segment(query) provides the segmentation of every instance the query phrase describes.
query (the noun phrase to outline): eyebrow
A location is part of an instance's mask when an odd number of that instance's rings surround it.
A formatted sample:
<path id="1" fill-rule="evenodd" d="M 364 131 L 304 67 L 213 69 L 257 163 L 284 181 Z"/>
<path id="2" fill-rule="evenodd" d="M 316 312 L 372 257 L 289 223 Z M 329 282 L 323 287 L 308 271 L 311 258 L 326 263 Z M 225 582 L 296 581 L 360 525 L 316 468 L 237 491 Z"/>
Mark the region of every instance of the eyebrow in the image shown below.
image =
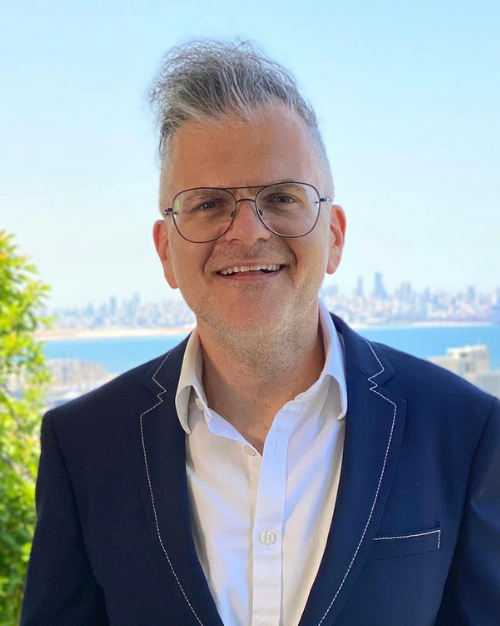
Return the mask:
<path id="1" fill-rule="evenodd" d="M 229 187 L 221 185 L 208 185 L 195 187 L 182 190 L 174 194 L 174 198 L 180 193 L 186 191 L 190 191 L 194 193 L 200 189 L 207 189 L 207 188 L 216 190 L 217 189 L 229 191 L 232 191 L 240 189 L 246 189 L 251 192 L 262 188 L 268 186 L 285 183 L 298 183 L 302 182 L 291 178 L 284 178 L 254 186 L 245 186 Z"/>
<path id="2" fill-rule="evenodd" d="M 295 183 L 300 181 L 290 178 L 285 178 L 276 180 L 258 185 L 254 186 L 228 187 L 219 187 L 219 188 L 230 191 L 238 189 L 247 189 L 251 191 L 264 187 L 272 185 L 280 184 L 285 183 Z"/>

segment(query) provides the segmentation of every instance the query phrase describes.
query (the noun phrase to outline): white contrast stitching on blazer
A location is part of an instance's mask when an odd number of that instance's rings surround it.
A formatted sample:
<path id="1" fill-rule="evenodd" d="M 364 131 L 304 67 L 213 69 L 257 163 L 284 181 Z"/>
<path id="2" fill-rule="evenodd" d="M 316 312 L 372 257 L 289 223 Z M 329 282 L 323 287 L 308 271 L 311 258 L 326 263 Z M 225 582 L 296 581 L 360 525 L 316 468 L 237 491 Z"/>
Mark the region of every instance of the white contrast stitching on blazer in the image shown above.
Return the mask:
<path id="1" fill-rule="evenodd" d="M 170 353 L 170 350 L 165 356 L 162 362 L 153 375 L 152 379 L 162 390 L 157 396 L 158 402 L 153 406 L 141 414 L 140 419 L 140 423 L 142 444 L 147 477 L 154 515 L 157 534 L 162 549 L 165 555 L 170 568 L 179 587 L 189 607 L 200 626 L 204 626 L 190 602 L 176 573 L 164 545 L 159 528 L 158 519 L 150 477 L 145 445 L 143 427 L 143 417 L 158 406 L 163 403 L 163 399 L 161 396 L 167 391 L 155 378 L 161 368 L 167 359 Z"/>
<path id="2" fill-rule="evenodd" d="M 386 540 L 394 540 L 411 538 L 430 535 L 438 533 L 438 550 L 440 547 L 441 529 L 434 530 L 415 534 L 399 536 L 383 536 L 374 538 L 375 541 Z"/>
<path id="3" fill-rule="evenodd" d="M 377 373 L 368 378 L 369 382 L 373 385 L 370 390 L 384 399 L 394 407 L 393 418 L 390 434 L 386 450 L 383 464 L 377 488 L 368 519 L 365 526 L 361 537 L 347 570 L 341 583 L 330 604 L 318 624 L 318 626 L 322 624 L 337 598 L 344 584 L 356 558 L 360 547 L 365 535 L 373 514 L 374 509 L 376 505 L 381 484 L 384 475 L 388 453 L 391 445 L 396 416 L 397 410 L 396 404 L 377 390 L 378 384 L 374 379 L 386 370 L 385 369 L 375 352 L 369 341 L 365 340 L 379 364 L 381 368 Z"/>
<path id="4" fill-rule="evenodd" d="M 382 369 L 367 379 L 373 385 L 370 390 L 391 404 L 394 408 L 392 425 L 381 472 L 376 492 L 369 516 L 358 544 L 351 561 L 338 589 L 331 602 L 317 626 L 322 624 L 337 598 L 354 563 L 372 517 L 377 500 L 382 480 L 384 475 L 388 453 L 391 445 L 397 410 L 396 404 L 377 390 L 378 384 L 374 379 L 386 370 L 385 369 L 372 347 L 370 343 L 366 340 L 369 347 Z M 155 378 L 161 368 L 169 356 L 169 351 L 153 375 L 152 379 L 162 390 L 157 396 L 158 402 L 153 406 L 141 414 L 140 419 L 141 435 L 143 451 L 149 488 L 150 492 L 157 533 L 159 541 L 173 575 L 189 607 L 200 626 L 204 626 L 191 604 L 173 567 L 170 559 L 163 543 L 159 527 L 153 492 L 150 478 L 144 439 L 143 424 L 143 417 L 158 406 L 163 403 L 162 395 L 167 391 Z"/>

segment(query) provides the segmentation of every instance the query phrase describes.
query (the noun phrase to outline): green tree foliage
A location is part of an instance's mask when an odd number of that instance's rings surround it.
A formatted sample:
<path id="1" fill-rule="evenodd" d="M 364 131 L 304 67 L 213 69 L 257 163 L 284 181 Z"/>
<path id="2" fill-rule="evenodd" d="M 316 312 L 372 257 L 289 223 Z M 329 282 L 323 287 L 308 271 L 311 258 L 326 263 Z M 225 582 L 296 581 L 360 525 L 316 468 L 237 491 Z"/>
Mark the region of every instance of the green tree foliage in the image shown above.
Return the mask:
<path id="1" fill-rule="evenodd" d="M 43 393 L 49 377 L 41 346 L 34 337 L 35 331 L 48 325 L 49 319 L 39 317 L 38 312 L 48 293 L 48 287 L 38 280 L 36 270 L 26 257 L 18 254 L 12 235 L 0 230 L 0 626 L 14 626 L 18 623 L 27 566 L 36 517 L 34 502 L 36 474 L 38 466 L 40 417 L 43 410 Z"/>

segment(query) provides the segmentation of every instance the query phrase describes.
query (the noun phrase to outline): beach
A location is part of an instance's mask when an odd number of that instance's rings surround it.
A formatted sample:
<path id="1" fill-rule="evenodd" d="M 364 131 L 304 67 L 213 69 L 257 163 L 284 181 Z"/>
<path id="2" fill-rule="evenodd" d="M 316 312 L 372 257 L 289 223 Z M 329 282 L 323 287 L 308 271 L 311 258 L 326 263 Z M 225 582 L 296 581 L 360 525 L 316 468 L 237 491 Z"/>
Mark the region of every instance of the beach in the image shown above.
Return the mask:
<path id="1" fill-rule="evenodd" d="M 129 327 L 115 327 L 88 329 L 45 329 L 35 333 L 35 338 L 41 341 L 56 341 L 118 338 L 176 336 L 186 335 L 194 329 L 195 325 L 174 327 L 153 327 L 149 328 L 141 327 L 137 328 Z M 355 330 L 399 329 L 422 328 L 478 327 L 491 325 L 490 323 L 474 321 L 451 321 L 428 321 L 410 322 L 398 324 L 359 324 L 353 323 L 349 325 Z"/>
<path id="2" fill-rule="evenodd" d="M 46 329 L 35 333 L 35 339 L 42 341 L 60 341 L 84 339 L 97 339 L 143 337 L 185 335 L 193 330 L 194 325 L 180 327 L 165 327 L 143 328 L 119 327 L 88 329 Z"/>

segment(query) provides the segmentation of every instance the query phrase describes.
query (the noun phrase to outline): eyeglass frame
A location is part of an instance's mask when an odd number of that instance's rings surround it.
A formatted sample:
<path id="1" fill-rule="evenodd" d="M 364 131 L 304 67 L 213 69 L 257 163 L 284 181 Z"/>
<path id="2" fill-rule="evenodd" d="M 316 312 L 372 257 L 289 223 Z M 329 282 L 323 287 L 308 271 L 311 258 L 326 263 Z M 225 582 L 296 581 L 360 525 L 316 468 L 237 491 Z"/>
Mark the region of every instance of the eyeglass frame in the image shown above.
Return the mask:
<path id="1" fill-rule="evenodd" d="M 249 201 L 254 202 L 254 211 L 261 222 L 267 230 L 280 237 L 287 238 L 300 238 L 309 234 L 316 226 L 318 222 L 322 203 L 331 201 L 329 196 L 322 197 L 317 188 L 313 184 L 296 181 L 282 181 L 261 186 L 244 186 L 228 188 L 205 186 L 185 189 L 178 192 L 174 197 L 172 201 L 172 206 L 164 209 L 163 212 L 165 218 L 170 214 L 177 231 L 182 238 L 191 243 L 208 243 L 216 240 L 223 236 L 231 229 L 238 214 L 240 202 Z M 319 205 L 316 219 L 312 227 L 305 233 L 301 235 L 283 235 L 277 232 L 266 224 L 257 206 L 257 198 L 262 191 L 270 187 L 276 186 L 281 184 L 297 184 L 304 185 L 313 189 L 317 193 L 318 199 L 317 204 Z M 235 209 L 234 208 L 232 219 L 227 228 L 218 236 L 208 240 L 200 241 L 194 241 L 189 239 L 181 233 L 176 220 L 173 206 L 177 197 L 183 193 L 190 191 L 194 191 L 204 189 L 225 191 L 233 197 Z M 260 188 L 254 198 L 245 198 L 237 199 L 232 191 L 251 188 Z"/>

